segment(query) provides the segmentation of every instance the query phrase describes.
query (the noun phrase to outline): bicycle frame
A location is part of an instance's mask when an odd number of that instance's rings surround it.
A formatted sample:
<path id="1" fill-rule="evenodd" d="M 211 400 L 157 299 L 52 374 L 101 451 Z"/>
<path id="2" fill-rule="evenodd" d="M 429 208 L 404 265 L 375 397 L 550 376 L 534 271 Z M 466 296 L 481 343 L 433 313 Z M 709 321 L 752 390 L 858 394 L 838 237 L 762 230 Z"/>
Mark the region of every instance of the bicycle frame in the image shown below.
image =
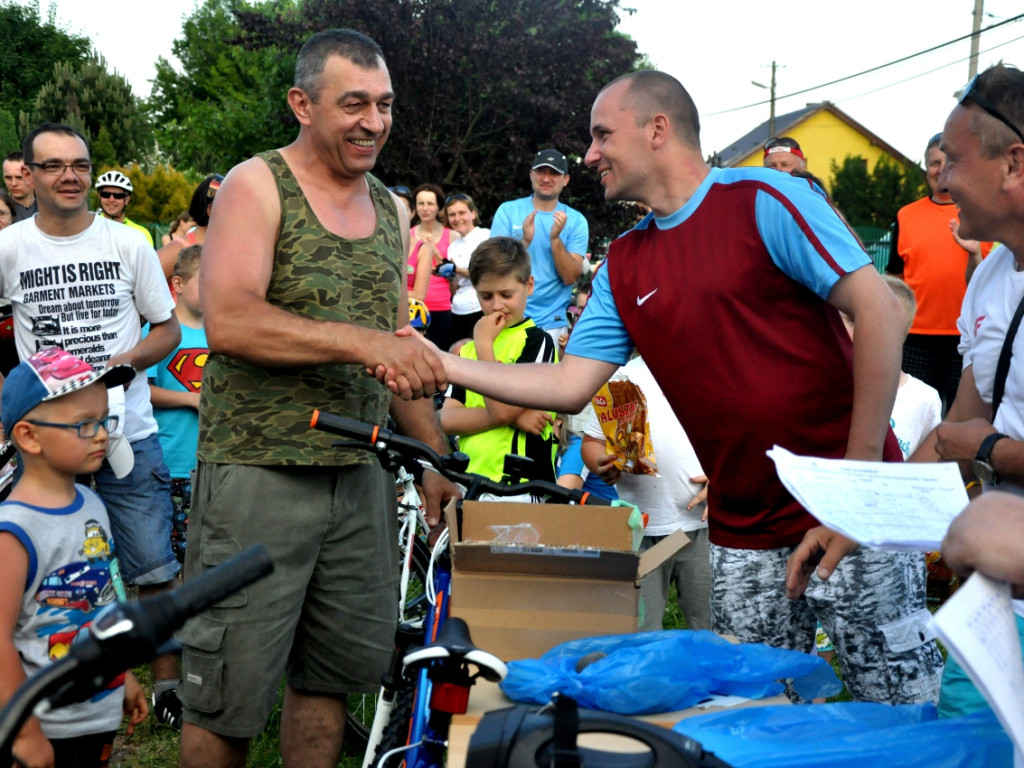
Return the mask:
<path id="1" fill-rule="evenodd" d="M 550 482 L 533 480 L 523 483 L 496 483 L 487 478 L 464 472 L 469 460 L 463 455 L 442 457 L 425 444 L 397 435 L 386 429 L 317 411 L 313 416 L 310 426 L 350 438 L 335 445 L 372 451 L 386 470 L 398 473 L 401 466 L 397 456 L 415 460 L 467 488 L 466 498 L 476 498 L 483 493 L 505 496 L 531 492 L 547 495 L 572 503 L 609 503 L 577 490 L 567 489 Z M 391 749 L 378 756 L 378 746 L 386 736 L 383 723 L 394 714 L 398 692 L 406 687 L 397 671 L 397 658 L 392 661 L 392 672 L 386 674 L 362 768 L 371 768 L 375 760 L 377 768 L 384 768 L 392 757 L 401 754 L 407 768 L 434 768 L 444 765 L 444 753 L 451 716 L 468 696 L 452 692 L 449 685 L 438 686 L 435 700 L 435 687 L 428 668 L 419 669 L 415 674 L 414 695 L 405 745 Z M 439 556 L 447 547 L 447 533 L 439 538 L 433 550 L 426 580 L 431 610 L 424 627 L 423 646 L 436 639 L 450 612 L 451 569 Z M 415 530 L 406 533 L 409 543 L 415 535 Z M 386 701 L 385 691 L 396 694 Z M 397 645 L 396 655 L 405 653 Z"/>

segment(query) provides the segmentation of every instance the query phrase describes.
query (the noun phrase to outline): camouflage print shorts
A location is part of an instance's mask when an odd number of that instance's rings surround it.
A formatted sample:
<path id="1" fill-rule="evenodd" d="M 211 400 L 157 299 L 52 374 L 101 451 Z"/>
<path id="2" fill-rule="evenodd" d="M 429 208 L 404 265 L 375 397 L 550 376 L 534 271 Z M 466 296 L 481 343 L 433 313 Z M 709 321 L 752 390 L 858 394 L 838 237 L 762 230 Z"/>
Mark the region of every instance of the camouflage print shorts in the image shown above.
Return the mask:
<path id="1" fill-rule="evenodd" d="M 805 597 L 791 601 L 785 596 L 785 565 L 794 548 L 743 550 L 712 545 L 712 619 L 715 632 L 734 635 L 742 642 L 763 642 L 771 646 L 814 652 L 816 621 L 820 621 L 835 646 L 845 684 L 855 700 L 895 704 L 937 701 L 943 662 L 928 625 L 930 614 L 925 606 L 926 578 L 924 554 L 883 551 L 862 547 L 844 559 L 827 582 L 812 576 Z"/>

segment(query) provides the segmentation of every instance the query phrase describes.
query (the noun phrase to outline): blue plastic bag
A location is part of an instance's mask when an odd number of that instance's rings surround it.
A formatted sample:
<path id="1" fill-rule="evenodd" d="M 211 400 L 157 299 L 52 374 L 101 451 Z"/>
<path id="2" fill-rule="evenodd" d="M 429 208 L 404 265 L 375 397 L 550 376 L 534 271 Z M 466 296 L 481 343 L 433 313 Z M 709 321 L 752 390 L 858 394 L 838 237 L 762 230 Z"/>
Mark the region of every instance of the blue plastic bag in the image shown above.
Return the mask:
<path id="1" fill-rule="evenodd" d="M 672 729 L 699 742 L 705 749 L 736 768 L 862 768 L 866 766 L 898 766 L 902 768 L 996 768 L 1013 766 L 1012 744 L 991 710 L 960 717 L 937 719 L 933 704 L 891 706 L 886 704 L 845 702 L 832 704 L 753 707 L 695 716 L 681 721 Z"/>
<path id="2" fill-rule="evenodd" d="M 842 687 L 830 665 L 816 655 L 772 648 L 762 644 L 733 644 L 708 631 L 673 630 L 587 638 L 563 643 L 535 660 L 512 661 L 501 689 L 513 701 L 543 704 L 556 692 L 572 696 L 583 707 L 629 715 L 668 712 L 688 708 L 716 694 L 763 698 L 783 693 L 782 679 L 792 679 L 795 691 L 805 699 L 838 694 Z M 607 655 L 576 672 L 577 661 L 596 651 Z"/>

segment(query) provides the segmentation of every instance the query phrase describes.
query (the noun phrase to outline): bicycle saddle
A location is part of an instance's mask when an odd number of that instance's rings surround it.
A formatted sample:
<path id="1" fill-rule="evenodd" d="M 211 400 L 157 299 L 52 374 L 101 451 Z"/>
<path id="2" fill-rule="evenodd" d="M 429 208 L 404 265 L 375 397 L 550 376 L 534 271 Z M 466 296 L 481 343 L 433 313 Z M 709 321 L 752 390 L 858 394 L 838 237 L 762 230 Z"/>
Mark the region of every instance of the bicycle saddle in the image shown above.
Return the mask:
<path id="1" fill-rule="evenodd" d="M 484 679 L 491 682 L 499 682 L 507 675 L 507 667 L 499 658 L 473 645 L 466 622 L 456 617 L 449 617 L 443 626 L 436 640 L 430 644 L 409 652 L 404 659 L 404 668 L 406 673 L 415 668 L 428 665 L 432 661 L 446 659 L 456 662 L 467 662 L 476 665 Z"/>

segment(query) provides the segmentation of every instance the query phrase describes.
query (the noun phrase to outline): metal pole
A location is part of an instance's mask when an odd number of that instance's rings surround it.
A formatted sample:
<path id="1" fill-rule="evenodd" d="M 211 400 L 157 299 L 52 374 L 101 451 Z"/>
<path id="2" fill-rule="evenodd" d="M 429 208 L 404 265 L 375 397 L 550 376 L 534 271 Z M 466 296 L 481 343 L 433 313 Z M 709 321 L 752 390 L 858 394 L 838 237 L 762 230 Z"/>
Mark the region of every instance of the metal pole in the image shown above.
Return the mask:
<path id="1" fill-rule="evenodd" d="M 771 71 L 770 92 L 770 108 L 769 131 L 769 137 L 775 137 L 775 109 L 776 87 L 776 63 L 773 59 Z M 980 3 L 984 0 L 976 0 Z"/>
<path id="2" fill-rule="evenodd" d="M 978 63 L 978 56 L 980 44 L 980 32 L 982 21 L 984 0 L 975 0 L 973 14 L 973 23 L 970 54 L 968 81 L 974 77 L 977 73 Z"/>

